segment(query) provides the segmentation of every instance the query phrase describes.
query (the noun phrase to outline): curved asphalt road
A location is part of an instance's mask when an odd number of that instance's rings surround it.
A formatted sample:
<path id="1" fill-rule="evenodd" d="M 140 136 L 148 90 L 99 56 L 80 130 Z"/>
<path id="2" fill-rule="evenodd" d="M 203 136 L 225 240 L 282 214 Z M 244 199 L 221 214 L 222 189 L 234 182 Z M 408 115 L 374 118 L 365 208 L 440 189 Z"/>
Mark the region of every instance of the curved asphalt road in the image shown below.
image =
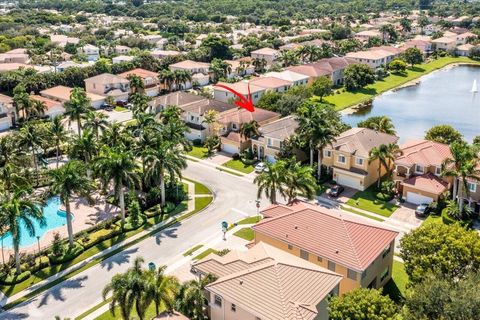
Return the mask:
<path id="1" fill-rule="evenodd" d="M 169 228 L 164 230 L 61 283 L 10 310 L 0 314 L 0 319 L 52 319 L 56 316 L 73 318 L 102 302 L 101 293 L 104 287 L 116 273 L 124 272 L 137 256 L 142 256 L 148 264 L 151 260 L 158 265 L 168 265 L 183 257 L 181 254 L 197 243 L 223 236 L 221 230 L 221 221 L 233 222 L 240 219 L 246 215 L 252 215 L 256 213 L 255 203 L 257 187 L 247 178 L 233 176 L 201 163 L 189 161 L 189 167 L 184 171 L 184 176 L 202 182 L 211 188 L 215 195 L 215 201 L 204 211 Z M 262 199 L 261 207 L 268 205 L 266 200 Z"/>

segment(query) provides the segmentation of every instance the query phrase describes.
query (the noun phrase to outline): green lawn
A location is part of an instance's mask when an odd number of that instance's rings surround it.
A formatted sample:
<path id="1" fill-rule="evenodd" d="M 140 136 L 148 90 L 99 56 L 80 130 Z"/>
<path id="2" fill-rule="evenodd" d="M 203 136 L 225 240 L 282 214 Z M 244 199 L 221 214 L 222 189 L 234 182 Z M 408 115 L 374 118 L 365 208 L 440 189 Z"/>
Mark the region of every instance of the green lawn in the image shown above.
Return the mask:
<path id="1" fill-rule="evenodd" d="M 209 248 L 199 254 L 192 259 L 195 260 L 200 260 L 202 259 L 211 253 L 215 253 L 216 251 L 215 249 Z"/>
<path id="2" fill-rule="evenodd" d="M 341 209 L 347 211 L 354 213 L 358 215 L 366 217 L 370 219 L 377 220 L 375 221 L 383 222 L 384 220 L 379 218 L 375 216 L 369 215 L 354 209 L 348 207 L 342 206 Z"/>
<path id="3" fill-rule="evenodd" d="M 326 101 L 335 105 L 337 110 L 341 110 L 354 105 L 367 101 L 377 95 L 409 82 L 435 70 L 440 69 L 452 63 L 466 63 L 479 64 L 479 62 L 466 57 L 444 57 L 427 63 L 416 66 L 412 69 L 408 68 L 404 75 L 390 75 L 384 79 L 364 88 L 350 92 L 347 91 L 332 95 L 325 98 Z"/>
<path id="4" fill-rule="evenodd" d="M 254 167 L 252 165 L 248 165 L 244 164 L 241 160 L 233 160 L 233 159 L 221 165 L 228 168 L 233 169 L 246 174 L 250 173 L 254 171 Z"/>
<path id="5" fill-rule="evenodd" d="M 243 219 L 237 222 L 238 225 L 253 224 L 257 223 L 262 219 L 261 216 L 252 216 Z"/>
<path id="6" fill-rule="evenodd" d="M 128 109 L 120 106 L 117 106 L 113 109 L 118 112 L 123 112 L 128 111 Z"/>
<path id="7" fill-rule="evenodd" d="M 353 207 L 364 210 L 372 212 L 383 216 L 388 217 L 398 208 L 396 205 L 386 202 L 377 199 L 375 196 L 377 192 L 373 186 L 363 191 L 359 191 L 351 198 L 347 202 L 347 204 Z"/>
<path id="8" fill-rule="evenodd" d="M 398 261 L 393 261 L 392 279 L 386 284 L 384 288 L 384 292 L 390 296 L 394 301 L 399 302 L 405 297 L 406 288 L 408 283 L 408 276 L 405 271 L 404 264 Z"/>
<path id="9" fill-rule="evenodd" d="M 204 246 L 200 244 L 201 245 L 197 245 L 188 250 L 184 253 L 183 252 L 183 256 L 185 256 L 185 257 L 190 255 L 194 252 L 201 248 L 202 247 Z"/>
<path id="10" fill-rule="evenodd" d="M 201 159 L 204 159 L 208 157 L 208 150 L 206 147 L 202 147 L 192 146 L 192 150 L 189 152 L 187 154 L 193 157 Z"/>
<path id="11" fill-rule="evenodd" d="M 235 236 L 239 237 L 248 241 L 250 241 L 254 240 L 255 236 L 254 237 L 254 232 L 252 228 L 243 228 L 234 233 Z"/>
<path id="12" fill-rule="evenodd" d="M 116 307 L 115 310 L 115 316 L 108 310 L 95 319 L 97 320 L 114 320 L 121 319 L 121 317 L 120 308 Z M 144 319 L 152 319 L 156 317 L 157 316 L 154 303 L 152 303 L 147 309 L 147 310 L 144 316 Z M 135 306 L 133 306 L 133 307 L 130 314 L 130 320 L 135 320 L 139 319 L 135 310 Z M 165 309 L 162 305 L 160 308 L 160 312 L 161 312 Z"/>

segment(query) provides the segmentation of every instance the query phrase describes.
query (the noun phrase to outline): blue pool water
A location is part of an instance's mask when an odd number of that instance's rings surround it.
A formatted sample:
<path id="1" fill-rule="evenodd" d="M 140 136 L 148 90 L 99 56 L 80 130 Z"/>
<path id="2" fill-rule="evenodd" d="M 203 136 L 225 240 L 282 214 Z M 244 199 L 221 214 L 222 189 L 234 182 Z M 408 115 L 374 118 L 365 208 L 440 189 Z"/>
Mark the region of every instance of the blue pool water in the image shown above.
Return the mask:
<path id="1" fill-rule="evenodd" d="M 27 247 L 37 243 L 37 235 L 41 239 L 44 234 L 49 231 L 66 225 L 66 212 L 60 209 L 61 202 L 59 197 L 53 197 L 48 199 L 46 203 L 43 208 L 44 218 L 45 216 L 46 225 L 42 226 L 36 221 L 32 219 L 34 225 L 35 231 L 35 235 L 31 237 L 26 229 L 24 224 L 25 223 L 21 222 L 21 232 L 20 247 Z M 4 235 L 4 236 L 0 238 L 0 241 L 3 241 L 3 246 L 6 248 L 13 248 L 13 244 L 11 235 L 10 231 Z"/>

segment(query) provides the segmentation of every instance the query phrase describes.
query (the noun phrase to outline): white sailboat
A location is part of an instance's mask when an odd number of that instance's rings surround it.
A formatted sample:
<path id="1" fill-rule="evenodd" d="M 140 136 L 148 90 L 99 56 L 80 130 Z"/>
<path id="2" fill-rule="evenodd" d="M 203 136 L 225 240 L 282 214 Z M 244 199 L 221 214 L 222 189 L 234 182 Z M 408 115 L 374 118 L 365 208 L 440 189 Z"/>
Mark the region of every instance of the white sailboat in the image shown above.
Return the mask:
<path id="1" fill-rule="evenodd" d="M 476 79 L 474 79 L 472 87 L 471 92 L 474 93 L 478 92 L 477 82 Z"/>

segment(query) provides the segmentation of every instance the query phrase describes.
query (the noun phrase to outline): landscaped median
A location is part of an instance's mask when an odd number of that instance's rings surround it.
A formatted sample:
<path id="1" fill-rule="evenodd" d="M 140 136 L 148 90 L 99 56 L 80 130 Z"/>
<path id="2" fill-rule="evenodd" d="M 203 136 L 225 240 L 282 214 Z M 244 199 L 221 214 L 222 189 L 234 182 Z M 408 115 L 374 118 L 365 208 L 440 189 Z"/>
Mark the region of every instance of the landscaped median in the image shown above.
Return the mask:
<path id="1" fill-rule="evenodd" d="M 128 248 L 170 226 L 191 216 L 207 207 L 213 201 L 213 197 L 205 192 L 203 197 L 194 197 L 194 209 L 188 212 L 184 212 L 188 209 L 187 201 L 184 201 L 175 207 L 167 214 L 161 214 L 159 210 L 149 210 L 145 211 L 146 217 L 144 224 L 133 230 L 126 232 L 117 231 L 117 225 L 111 224 L 110 229 L 104 228 L 97 228 L 88 235 L 88 242 L 83 242 L 84 232 L 78 237 L 76 237 L 77 243 L 82 245 L 84 249 L 81 253 L 72 260 L 58 264 L 47 265 L 37 270 L 23 281 L 13 285 L 6 285 L 0 286 L 0 288 L 7 297 L 19 297 L 13 301 L 6 301 L 8 302 L 3 309 L 8 309 L 37 295 L 61 282 L 66 280 L 91 267 Z M 209 189 L 203 185 L 199 184 L 195 188 L 204 191 Z M 51 277 L 60 273 L 65 273 L 56 279 L 51 281 Z M 184 214 L 178 215 L 183 212 Z"/>
<path id="2" fill-rule="evenodd" d="M 405 73 L 400 75 L 392 74 L 381 80 L 377 81 L 373 84 L 369 85 L 364 88 L 352 91 L 344 91 L 324 98 L 325 101 L 334 104 L 337 110 L 341 110 L 367 101 L 371 99 L 377 95 L 405 84 L 410 81 L 417 79 L 431 72 L 442 68 L 448 65 L 459 63 L 476 64 L 480 65 L 480 62 L 471 59 L 467 57 L 443 57 L 426 63 L 414 66 L 412 69 L 408 68 Z"/>

